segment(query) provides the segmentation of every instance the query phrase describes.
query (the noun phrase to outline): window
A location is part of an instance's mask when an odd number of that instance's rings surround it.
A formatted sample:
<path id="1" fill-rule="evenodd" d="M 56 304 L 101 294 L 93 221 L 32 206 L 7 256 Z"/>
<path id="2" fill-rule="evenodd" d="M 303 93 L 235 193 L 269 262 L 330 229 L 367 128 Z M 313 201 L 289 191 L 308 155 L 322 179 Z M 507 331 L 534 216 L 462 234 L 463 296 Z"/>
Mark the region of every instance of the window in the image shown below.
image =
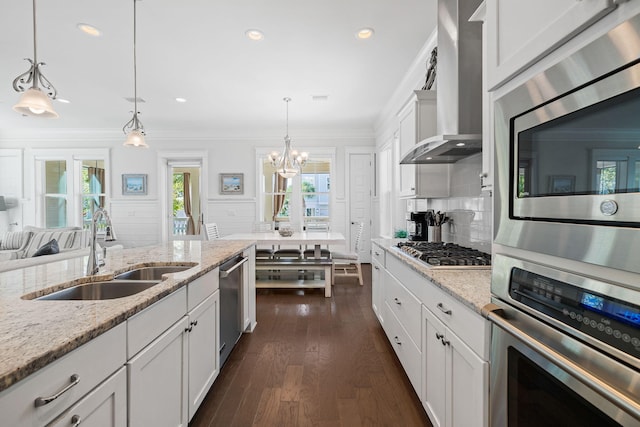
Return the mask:
<path id="1" fill-rule="evenodd" d="M 89 227 L 95 211 L 99 208 L 105 207 L 107 188 L 108 150 L 34 150 L 35 192 L 36 209 L 35 216 L 35 224 L 49 228 L 59 228 L 75 226 Z"/>
<path id="2" fill-rule="evenodd" d="M 332 156 L 318 157 L 308 161 L 304 167 L 301 174 L 289 179 L 282 178 L 266 158 L 258 155 L 262 172 L 260 178 L 261 201 L 260 212 L 258 221 L 263 222 L 290 222 L 295 228 L 298 223 L 306 227 L 311 224 L 324 223 L 331 223 L 331 174 Z"/>

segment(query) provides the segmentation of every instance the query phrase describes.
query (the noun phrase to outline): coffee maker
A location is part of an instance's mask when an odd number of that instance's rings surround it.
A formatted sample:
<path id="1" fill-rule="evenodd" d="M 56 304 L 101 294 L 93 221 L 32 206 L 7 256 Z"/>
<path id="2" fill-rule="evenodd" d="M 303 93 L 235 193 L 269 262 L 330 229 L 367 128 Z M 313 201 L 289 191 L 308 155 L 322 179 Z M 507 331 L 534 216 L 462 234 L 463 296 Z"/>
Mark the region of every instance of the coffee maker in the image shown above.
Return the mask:
<path id="1" fill-rule="evenodd" d="M 414 241 L 428 241 L 428 222 L 431 212 L 426 211 L 424 212 L 410 212 L 408 220 L 408 234 L 409 240 Z"/>

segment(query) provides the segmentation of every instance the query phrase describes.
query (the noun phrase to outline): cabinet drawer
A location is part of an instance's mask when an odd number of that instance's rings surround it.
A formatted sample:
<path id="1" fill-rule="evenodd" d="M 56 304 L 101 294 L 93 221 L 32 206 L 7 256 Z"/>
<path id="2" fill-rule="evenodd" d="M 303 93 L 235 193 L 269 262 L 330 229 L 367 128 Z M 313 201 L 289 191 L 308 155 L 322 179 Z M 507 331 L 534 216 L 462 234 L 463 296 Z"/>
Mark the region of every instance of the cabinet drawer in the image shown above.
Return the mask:
<path id="1" fill-rule="evenodd" d="M 183 287 L 164 298 L 127 320 L 127 359 L 131 359 L 137 353 L 165 331 L 187 313 L 187 287 Z"/>
<path id="2" fill-rule="evenodd" d="M 421 330 L 421 302 L 410 292 L 392 275 L 388 275 L 385 279 L 384 285 L 385 287 L 385 299 L 390 309 L 395 315 L 405 329 L 415 345 L 419 347 L 421 340 L 420 334 Z"/>
<path id="3" fill-rule="evenodd" d="M 31 426 L 42 425 L 49 423 L 108 377 L 126 362 L 126 325 L 122 323 L 29 376 L 0 394 L 0 414 L 2 414 L 2 425 L 12 426 L 27 425 Z M 45 405 L 36 407 L 34 402 L 40 397 L 51 397 L 68 387 L 69 388 L 56 399 Z M 70 387 L 72 375 L 77 375 L 78 383 Z"/>
<path id="4" fill-rule="evenodd" d="M 215 269 L 189 283 L 187 286 L 187 311 L 190 311 L 215 292 L 219 287 L 219 268 L 215 268 Z"/>
<path id="5" fill-rule="evenodd" d="M 386 251 L 381 248 L 381 247 L 374 243 L 372 246 L 372 258 L 378 262 L 380 266 L 385 267 L 385 259 Z"/>
<path id="6" fill-rule="evenodd" d="M 434 286 L 429 286 L 427 290 L 428 297 L 422 302 L 430 311 L 479 355 L 486 359 L 488 356 L 488 342 L 490 330 L 490 326 L 489 321 L 485 319 L 458 301 L 448 294 Z"/>
<path id="7" fill-rule="evenodd" d="M 421 376 L 422 378 L 421 363 L 422 355 L 420 350 L 409 337 L 408 333 L 405 330 L 389 305 L 385 302 L 386 313 L 385 320 L 385 330 L 392 346 L 418 396 L 421 396 Z"/>

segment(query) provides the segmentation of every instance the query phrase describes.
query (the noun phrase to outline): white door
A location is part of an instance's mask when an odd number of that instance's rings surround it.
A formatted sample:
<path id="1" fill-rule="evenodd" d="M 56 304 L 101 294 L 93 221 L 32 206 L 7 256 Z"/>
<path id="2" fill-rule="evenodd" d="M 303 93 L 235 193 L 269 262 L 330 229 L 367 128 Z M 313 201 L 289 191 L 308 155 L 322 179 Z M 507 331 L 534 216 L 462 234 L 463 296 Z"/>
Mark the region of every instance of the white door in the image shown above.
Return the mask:
<path id="1" fill-rule="evenodd" d="M 367 263 L 371 262 L 371 257 L 370 253 L 371 245 L 371 221 L 372 177 L 372 153 L 349 153 L 349 208 L 349 229 L 347 230 L 350 250 L 354 250 L 355 242 L 359 222 L 363 222 L 364 226 L 359 249 L 359 257 L 361 262 Z"/>

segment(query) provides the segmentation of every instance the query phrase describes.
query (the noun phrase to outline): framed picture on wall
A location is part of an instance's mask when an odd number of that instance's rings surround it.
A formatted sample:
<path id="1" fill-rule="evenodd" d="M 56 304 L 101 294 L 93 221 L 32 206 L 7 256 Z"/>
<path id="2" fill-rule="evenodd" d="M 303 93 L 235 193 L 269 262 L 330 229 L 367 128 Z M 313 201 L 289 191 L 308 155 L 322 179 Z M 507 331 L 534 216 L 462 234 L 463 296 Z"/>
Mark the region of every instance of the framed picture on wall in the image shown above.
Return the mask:
<path id="1" fill-rule="evenodd" d="M 147 195 L 147 174 L 122 174 L 122 195 Z"/>
<path id="2" fill-rule="evenodd" d="M 555 194 L 572 193 L 575 189 L 575 176 L 571 175 L 551 175 L 549 183 L 549 194 Z"/>
<path id="3" fill-rule="evenodd" d="M 235 195 L 240 195 L 244 193 L 243 174 L 241 173 L 231 173 L 227 174 L 220 174 L 220 194 Z"/>

